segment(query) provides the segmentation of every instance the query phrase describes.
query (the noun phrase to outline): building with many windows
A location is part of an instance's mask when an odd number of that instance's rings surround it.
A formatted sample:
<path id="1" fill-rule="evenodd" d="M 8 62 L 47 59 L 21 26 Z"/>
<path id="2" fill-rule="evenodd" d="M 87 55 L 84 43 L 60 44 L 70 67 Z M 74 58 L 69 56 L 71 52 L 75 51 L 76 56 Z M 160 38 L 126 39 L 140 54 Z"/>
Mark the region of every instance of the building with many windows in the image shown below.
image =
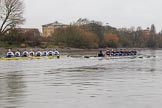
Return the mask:
<path id="1" fill-rule="evenodd" d="M 52 35 L 55 31 L 56 29 L 60 28 L 64 28 L 68 26 L 68 25 L 61 23 L 57 21 L 54 22 L 49 24 L 43 25 L 42 26 L 42 32 L 43 32 L 42 36 L 44 37 L 48 37 Z"/>

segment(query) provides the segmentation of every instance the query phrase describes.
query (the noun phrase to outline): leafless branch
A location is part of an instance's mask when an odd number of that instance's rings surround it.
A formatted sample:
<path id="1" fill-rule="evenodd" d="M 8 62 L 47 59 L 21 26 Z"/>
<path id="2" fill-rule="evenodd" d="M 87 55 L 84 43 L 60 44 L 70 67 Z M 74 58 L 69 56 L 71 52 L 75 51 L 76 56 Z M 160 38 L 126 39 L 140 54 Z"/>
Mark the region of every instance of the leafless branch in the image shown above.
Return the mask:
<path id="1" fill-rule="evenodd" d="M 17 26 L 18 25 L 23 24 L 23 23 L 25 20 L 23 16 L 24 8 L 23 1 L 21 0 L 0 0 L 0 34 L 2 34 L 6 33 L 6 31 L 10 30 L 12 28 Z"/>

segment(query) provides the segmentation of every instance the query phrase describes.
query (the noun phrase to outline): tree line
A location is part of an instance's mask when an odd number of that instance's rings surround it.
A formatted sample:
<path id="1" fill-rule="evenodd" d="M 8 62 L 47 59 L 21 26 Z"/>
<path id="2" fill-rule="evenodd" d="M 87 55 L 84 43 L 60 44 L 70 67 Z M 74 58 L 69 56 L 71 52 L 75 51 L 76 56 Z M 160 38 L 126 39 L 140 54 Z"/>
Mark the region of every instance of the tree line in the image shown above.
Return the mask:
<path id="1" fill-rule="evenodd" d="M 69 26 L 65 28 L 58 29 L 52 34 L 51 39 L 55 44 L 59 46 L 62 45 L 67 47 L 86 48 L 98 48 L 113 47 L 111 48 L 125 47 L 134 48 L 132 47 L 145 48 L 162 48 L 162 33 L 156 33 L 156 29 L 153 23 L 151 26 L 151 27 L 144 30 L 140 27 L 135 28 L 131 28 L 127 29 L 128 28 L 122 28 L 118 29 L 110 26 L 105 26 L 99 25 L 95 23 L 90 23 L 88 24 L 81 25 L 79 26 L 74 24 Z"/>

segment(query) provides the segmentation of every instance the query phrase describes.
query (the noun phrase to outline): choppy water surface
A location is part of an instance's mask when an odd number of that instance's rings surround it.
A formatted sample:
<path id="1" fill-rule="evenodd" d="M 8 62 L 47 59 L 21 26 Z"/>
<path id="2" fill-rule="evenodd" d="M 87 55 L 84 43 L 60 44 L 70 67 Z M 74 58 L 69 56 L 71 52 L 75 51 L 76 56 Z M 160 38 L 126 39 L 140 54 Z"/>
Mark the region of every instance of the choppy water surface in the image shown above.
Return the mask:
<path id="1" fill-rule="evenodd" d="M 162 60 L 162 50 L 143 50 L 143 51 L 138 52 L 143 55 L 143 58 L 124 58 L 99 60 L 94 58 L 83 58 L 79 57 L 75 58 L 48 59 L 30 60 L 6 61 L 0 61 L 0 108 L 160 108 L 162 105 L 162 66 L 161 68 Z"/>

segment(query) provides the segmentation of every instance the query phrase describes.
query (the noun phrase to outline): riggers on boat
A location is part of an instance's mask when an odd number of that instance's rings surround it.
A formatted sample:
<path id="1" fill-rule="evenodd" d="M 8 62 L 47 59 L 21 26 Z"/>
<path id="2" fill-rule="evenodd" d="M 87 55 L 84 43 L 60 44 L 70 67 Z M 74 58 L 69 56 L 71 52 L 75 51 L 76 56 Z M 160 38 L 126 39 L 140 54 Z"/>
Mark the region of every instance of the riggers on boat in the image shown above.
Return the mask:
<path id="1" fill-rule="evenodd" d="M 5 57 L 1 57 L 0 60 L 27 60 L 29 58 L 25 57 L 9 57 L 11 58 Z"/>
<path id="2" fill-rule="evenodd" d="M 47 56 L 47 58 L 51 59 L 55 58 L 59 59 L 60 57 L 60 55 L 55 55 L 57 56 Z M 63 57 L 62 55 L 61 57 Z"/>

